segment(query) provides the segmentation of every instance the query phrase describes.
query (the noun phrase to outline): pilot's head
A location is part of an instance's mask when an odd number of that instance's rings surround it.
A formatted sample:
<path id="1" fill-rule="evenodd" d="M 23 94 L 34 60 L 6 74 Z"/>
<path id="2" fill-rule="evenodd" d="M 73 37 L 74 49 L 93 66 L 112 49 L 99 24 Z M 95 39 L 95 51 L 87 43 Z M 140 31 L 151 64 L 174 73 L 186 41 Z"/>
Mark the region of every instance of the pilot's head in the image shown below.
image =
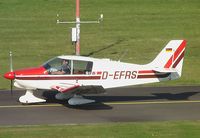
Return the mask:
<path id="1" fill-rule="evenodd" d="M 68 64 L 70 62 L 68 60 L 64 59 L 62 60 L 62 64 Z"/>

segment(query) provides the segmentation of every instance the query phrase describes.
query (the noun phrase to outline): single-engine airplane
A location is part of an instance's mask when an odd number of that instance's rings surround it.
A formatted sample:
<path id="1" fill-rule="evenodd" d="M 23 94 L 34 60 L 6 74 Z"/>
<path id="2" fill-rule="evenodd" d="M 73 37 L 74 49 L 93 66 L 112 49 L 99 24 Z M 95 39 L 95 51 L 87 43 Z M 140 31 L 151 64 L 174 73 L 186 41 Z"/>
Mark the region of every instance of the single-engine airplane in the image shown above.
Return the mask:
<path id="1" fill-rule="evenodd" d="M 88 57 L 80 56 L 59 56 L 49 60 L 39 67 L 22 69 L 8 72 L 4 75 L 5 78 L 14 81 L 14 86 L 27 90 L 25 94 L 19 98 L 19 102 L 27 104 L 32 103 L 44 102 L 47 100 L 36 97 L 32 94 L 37 90 L 56 90 L 59 92 L 54 98 L 61 100 L 68 99 L 68 103 L 71 105 L 78 105 L 90 103 L 95 102 L 95 100 L 83 98 L 83 94 L 94 94 L 103 93 L 105 89 L 132 85 L 136 85 L 150 83 L 158 82 L 177 79 L 181 77 L 184 55 L 186 44 L 186 40 L 171 40 L 162 50 L 153 61 L 148 64 L 142 65 L 128 63 L 124 63 L 119 61 L 113 61 L 109 59 L 100 59 Z"/>

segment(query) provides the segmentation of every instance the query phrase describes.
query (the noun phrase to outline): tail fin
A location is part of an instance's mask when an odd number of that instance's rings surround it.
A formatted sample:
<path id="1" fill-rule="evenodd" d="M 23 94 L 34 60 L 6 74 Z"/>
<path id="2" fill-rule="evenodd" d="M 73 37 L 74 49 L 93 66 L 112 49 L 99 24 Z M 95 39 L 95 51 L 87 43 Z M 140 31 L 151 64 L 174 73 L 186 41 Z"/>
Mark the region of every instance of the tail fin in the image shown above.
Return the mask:
<path id="1" fill-rule="evenodd" d="M 181 77 L 182 71 L 183 62 L 185 49 L 186 45 L 186 40 L 171 40 L 165 47 L 157 56 L 150 64 L 151 65 L 156 69 L 155 70 L 162 72 L 171 72 L 176 73 L 178 74 L 174 76 L 174 79 L 177 78 Z"/>

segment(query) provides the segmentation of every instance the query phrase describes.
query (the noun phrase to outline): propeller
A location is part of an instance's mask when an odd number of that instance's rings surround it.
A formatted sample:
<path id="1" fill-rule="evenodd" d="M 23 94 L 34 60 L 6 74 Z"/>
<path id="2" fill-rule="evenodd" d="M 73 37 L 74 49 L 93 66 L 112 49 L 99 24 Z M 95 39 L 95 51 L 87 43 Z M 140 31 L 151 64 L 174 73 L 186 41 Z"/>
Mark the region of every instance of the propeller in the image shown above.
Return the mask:
<path id="1" fill-rule="evenodd" d="M 12 57 L 12 53 L 11 50 L 9 54 L 10 58 L 10 72 L 14 73 L 13 72 L 13 64 Z M 10 82 L 10 90 L 12 97 L 13 95 L 13 79 L 11 79 Z"/>
<path id="2" fill-rule="evenodd" d="M 13 96 L 13 80 L 11 80 L 10 83 L 10 88 L 11 96 Z"/>

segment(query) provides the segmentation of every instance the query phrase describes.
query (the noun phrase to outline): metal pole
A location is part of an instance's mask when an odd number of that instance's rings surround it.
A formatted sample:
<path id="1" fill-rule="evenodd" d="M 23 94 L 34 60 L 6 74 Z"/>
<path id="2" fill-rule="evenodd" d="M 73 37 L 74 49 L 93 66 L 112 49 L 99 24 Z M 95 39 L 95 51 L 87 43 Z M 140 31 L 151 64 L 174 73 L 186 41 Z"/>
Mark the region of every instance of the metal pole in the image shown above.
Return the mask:
<path id="1" fill-rule="evenodd" d="M 72 24 L 70 23 L 76 24 L 76 34 L 73 33 L 72 35 L 76 35 L 76 36 L 75 40 L 72 40 L 72 42 L 75 42 L 75 51 L 76 55 L 78 55 L 79 57 L 80 53 L 80 25 L 81 23 L 88 24 L 97 23 L 101 23 L 103 20 L 103 14 L 100 15 L 100 19 L 99 17 L 98 20 L 94 21 L 80 21 L 80 0 L 76 0 L 76 20 L 74 21 L 61 21 L 58 19 L 57 18 L 57 23 L 60 24 Z M 58 13 L 57 16 L 58 17 L 59 17 Z"/>
<path id="2" fill-rule="evenodd" d="M 76 49 L 75 47 L 76 52 L 75 50 L 76 55 L 80 55 L 80 0 L 76 0 L 76 32 L 77 30 L 76 34 L 77 36 L 76 47 L 75 45 Z"/>

